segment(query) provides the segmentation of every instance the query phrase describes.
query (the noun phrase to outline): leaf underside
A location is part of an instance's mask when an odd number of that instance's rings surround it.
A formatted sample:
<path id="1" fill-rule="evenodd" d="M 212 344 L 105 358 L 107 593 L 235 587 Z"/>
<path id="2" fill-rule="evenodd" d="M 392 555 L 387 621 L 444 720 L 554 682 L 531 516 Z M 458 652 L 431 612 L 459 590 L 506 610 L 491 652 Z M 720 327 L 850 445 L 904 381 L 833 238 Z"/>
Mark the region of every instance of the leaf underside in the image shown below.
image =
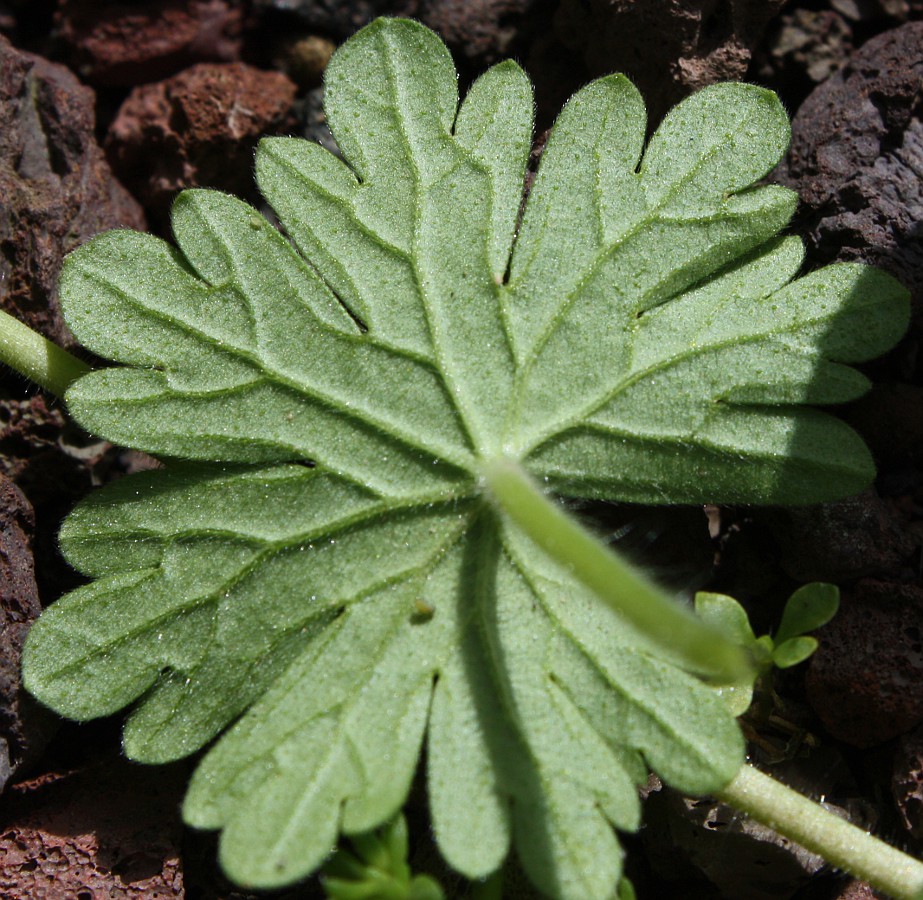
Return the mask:
<path id="1" fill-rule="evenodd" d="M 28 689 L 63 715 L 86 720 L 135 704 L 125 728 L 125 748 L 133 759 L 160 763 L 192 753 L 222 733 L 193 778 L 183 813 L 192 825 L 222 829 L 221 858 L 229 875 L 242 884 L 272 888 L 315 870 L 342 832 L 357 833 L 382 824 L 404 804 L 425 739 L 430 804 L 438 843 L 449 864 L 473 879 L 497 869 L 513 843 L 530 877 L 551 897 L 590 900 L 612 896 L 622 864 L 615 832 L 638 826 L 637 786 L 651 766 L 668 784 L 705 793 L 728 782 L 743 760 L 740 734 L 717 694 L 663 658 L 484 502 L 478 461 L 507 453 L 553 491 L 572 497 L 648 502 L 814 502 L 859 491 L 873 475 L 867 450 L 850 428 L 807 405 L 841 402 L 862 394 L 867 381 L 845 364 L 874 357 L 895 342 L 906 322 L 906 297 L 890 277 L 859 265 L 834 265 L 793 281 L 803 256 L 798 239 L 775 237 L 794 211 L 795 195 L 777 186 L 755 187 L 788 146 L 788 122 L 773 93 L 726 83 L 702 90 L 673 110 L 644 149 L 645 115 L 637 90 L 621 75 L 598 79 L 571 98 L 550 136 L 521 221 L 518 217 L 532 132 L 531 84 L 515 63 L 501 63 L 479 78 L 459 107 L 452 59 L 436 36 L 411 20 L 378 20 L 342 46 L 327 69 L 326 110 L 345 163 L 318 146 L 290 138 L 264 139 L 257 152 L 257 180 L 287 236 L 240 201 L 213 191 L 186 191 L 173 206 L 176 249 L 153 237 L 122 231 L 105 233 L 67 259 L 61 287 L 63 311 L 80 342 L 121 365 L 82 377 L 66 396 L 71 414 L 95 435 L 177 461 L 103 489 L 76 509 L 61 531 L 64 554 L 91 581 L 51 607 L 32 630 L 24 663 Z"/>

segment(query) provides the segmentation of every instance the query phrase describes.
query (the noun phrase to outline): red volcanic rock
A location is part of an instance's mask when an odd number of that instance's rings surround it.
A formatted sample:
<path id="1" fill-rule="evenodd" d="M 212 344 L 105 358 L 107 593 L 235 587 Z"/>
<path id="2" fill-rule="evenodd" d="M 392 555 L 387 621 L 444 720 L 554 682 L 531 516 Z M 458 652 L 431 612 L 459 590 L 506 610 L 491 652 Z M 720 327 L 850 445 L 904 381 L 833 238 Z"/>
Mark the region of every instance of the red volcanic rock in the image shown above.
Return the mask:
<path id="1" fill-rule="evenodd" d="M 242 5 L 234 0 L 157 0 L 140 4 L 105 0 L 63 0 L 58 15 L 61 38 L 70 46 L 75 68 L 83 78 L 94 84 L 128 86 L 163 78 L 197 62 L 210 61 L 233 61 L 239 58 L 243 12 Z"/>
<path id="2" fill-rule="evenodd" d="M 906 530 L 904 521 L 892 505 L 870 489 L 853 497 L 829 503 L 774 511 L 767 515 L 781 553 L 781 564 L 786 573 L 799 582 L 820 581 L 843 583 L 866 577 L 883 578 L 900 578 L 914 550 L 913 540 Z"/>
<path id="3" fill-rule="evenodd" d="M 431 0 L 422 4 L 418 15 L 426 25 L 436 31 L 457 54 L 470 60 L 478 67 L 489 65 L 508 56 L 521 46 L 529 33 L 537 30 L 546 19 L 548 0 Z"/>
<path id="4" fill-rule="evenodd" d="M 853 49 L 853 33 L 848 21 L 840 14 L 830 9 L 816 10 L 796 8 L 789 13 L 783 13 L 770 28 L 771 32 L 762 49 L 757 70 L 760 81 L 805 81 L 811 88 L 823 81 L 845 63 Z"/>
<path id="5" fill-rule="evenodd" d="M 29 627 L 41 610 L 34 574 L 31 540 L 34 524 L 33 512 L 29 503 L 12 481 L 0 474 L 0 791 L 23 762 L 40 750 L 43 743 L 42 725 L 44 717 L 30 714 L 30 706 L 23 698 L 20 677 L 21 650 Z"/>
<path id="6" fill-rule="evenodd" d="M 282 73 L 262 71 L 243 63 L 201 64 L 192 67 L 167 80 L 135 88 L 123 104 L 107 135 L 106 146 L 115 169 L 154 213 L 164 215 L 178 190 L 194 186 L 209 186 L 246 196 L 253 195 L 252 156 L 256 142 L 262 134 L 283 131 L 287 126 L 297 87 Z"/>
<path id="7" fill-rule="evenodd" d="M 179 858 L 182 836 L 179 809 L 184 771 L 133 765 L 122 759 L 107 759 L 73 773 L 50 772 L 15 787 L 4 799 L 4 826 L 0 832 L 0 895 L 11 900 L 90 898 L 117 898 L 121 900 L 168 900 L 185 896 L 183 873 Z"/>
<path id="8" fill-rule="evenodd" d="M 779 181 L 797 190 L 802 200 L 808 242 L 817 261 L 858 259 L 887 269 L 911 289 L 918 312 L 923 304 L 923 181 L 919 174 L 923 167 L 923 21 L 911 22 L 873 38 L 851 57 L 847 65 L 816 89 L 803 104 L 794 119 L 791 148 L 777 175 Z"/>
<path id="9" fill-rule="evenodd" d="M 305 27 L 345 39 L 377 16 L 411 17 L 419 20 L 439 34 L 459 60 L 467 59 L 478 69 L 522 50 L 530 37 L 549 26 L 549 17 L 555 0 L 254 0 L 256 9 L 292 15 Z"/>
<path id="10" fill-rule="evenodd" d="M 923 722 L 923 587 L 867 580 L 859 583 L 852 592 L 844 594 L 838 615 L 817 634 L 821 646 L 811 659 L 806 681 L 809 701 L 832 736 L 852 746 L 869 747 L 906 733 Z"/>
<path id="11" fill-rule="evenodd" d="M 63 256 L 94 234 L 118 226 L 145 228 L 141 208 L 115 179 L 94 137 L 95 120 L 93 91 L 81 85 L 68 69 L 16 49 L 0 36 L 0 198 L 0 305 L 57 342 L 67 344 L 72 340 L 61 319 L 57 301 L 57 280 Z"/>
<path id="12" fill-rule="evenodd" d="M 343 40 L 378 16 L 419 16 L 421 0 L 252 0 L 255 10 L 266 13 L 275 12 L 295 17 L 307 28 L 324 32 Z"/>
<path id="13" fill-rule="evenodd" d="M 652 121 L 656 121 L 673 105 L 693 90 L 717 81 L 741 79 L 747 70 L 753 49 L 768 22 L 782 7 L 784 0 L 730 0 L 720 3 L 697 0 L 561 0 L 554 27 L 565 46 L 581 55 L 593 77 L 617 71 L 627 74 L 639 88 L 648 105 Z"/>

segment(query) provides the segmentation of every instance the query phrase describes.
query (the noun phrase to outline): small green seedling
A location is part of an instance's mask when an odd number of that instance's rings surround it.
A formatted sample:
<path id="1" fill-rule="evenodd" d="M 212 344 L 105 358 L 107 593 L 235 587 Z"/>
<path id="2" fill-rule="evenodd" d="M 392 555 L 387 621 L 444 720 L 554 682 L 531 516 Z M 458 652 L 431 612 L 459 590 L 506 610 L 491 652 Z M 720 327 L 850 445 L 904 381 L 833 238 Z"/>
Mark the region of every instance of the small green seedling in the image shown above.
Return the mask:
<path id="1" fill-rule="evenodd" d="M 694 598 L 694 610 L 705 621 L 722 631 L 740 645 L 748 650 L 754 663 L 754 669 L 736 682 L 722 686 L 717 690 L 726 700 L 732 713 L 736 716 L 743 714 L 750 706 L 755 684 L 775 667 L 784 669 L 798 664 L 809 658 L 818 647 L 817 639 L 807 634 L 830 621 L 836 613 L 839 603 L 839 590 L 834 584 L 812 583 L 799 588 L 791 595 L 785 605 L 779 627 L 775 635 L 755 636 L 745 610 L 738 601 L 727 595 L 699 591 Z"/>
<path id="2" fill-rule="evenodd" d="M 403 815 L 399 815 L 376 831 L 353 836 L 350 841 L 353 850 L 338 849 L 323 867 L 322 878 L 327 900 L 445 900 L 445 895 L 440 885 L 429 876 L 412 874 L 408 861 L 408 835 L 406 822 Z"/>
<path id="3" fill-rule="evenodd" d="M 859 397 L 869 382 L 850 365 L 891 348 L 908 325 L 908 295 L 890 276 L 859 264 L 838 264 L 797 277 L 804 253 L 797 237 L 778 237 L 797 205 L 792 191 L 757 183 L 777 164 L 789 141 L 789 122 L 775 94 L 751 85 L 719 83 L 675 107 L 647 143 L 644 103 L 627 78 L 610 76 L 583 87 L 559 115 L 520 218 L 533 124 L 532 85 L 514 62 L 500 63 L 476 81 L 460 104 L 451 56 L 436 35 L 412 21 L 381 19 L 346 41 L 327 68 L 325 110 L 345 161 L 302 139 L 266 138 L 256 154 L 257 181 L 286 236 L 244 203 L 216 191 L 186 191 L 175 202 L 171 220 L 177 245 L 123 230 L 103 234 L 68 257 L 59 284 L 63 314 L 79 342 L 118 365 L 93 371 L 14 337 L 0 339 L 7 361 L 63 394 L 72 417 L 97 436 L 162 457 L 166 467 L 123 479 L 82 502 L 61 528 L 62 552 L 90 581 L 51 606 L 33 627 L 24 652 L 24 684 L 45 704 L 74 720 L 106 716 L 130 705 L 123 746 L 132 759 L 161 764 L 209 747 L 192 780 L 182 812 L 192 826 L 221 830 L 220 859 L 231 879 L 253 888 L 286 886 L 321 867 L 339 834 L 362 835 L 396 816 L 408 795 L 425 742 L 428 797 L 436 842 L 449 865 L 473 881 L 490 878 L 514 846 L 527 875 L 556 900 L 610 900 L 620 882 L 623 854 L 615 831 L 640 824 L 639 786 L 651 770 L 682 792 L 715 793 L 896 895 L 910 898 L 923 884 L 923 867 L 746 766 L 741 732 L 723 700 L 702 679 L 734 681 L 753 667 L 746 650 L 680 606 L 585 530 L 547 495 L 655 503 L 807 503 L 853 494 L 868 485 L 875 471 L 863 441 L 843 423 L 813 407 Z"/>

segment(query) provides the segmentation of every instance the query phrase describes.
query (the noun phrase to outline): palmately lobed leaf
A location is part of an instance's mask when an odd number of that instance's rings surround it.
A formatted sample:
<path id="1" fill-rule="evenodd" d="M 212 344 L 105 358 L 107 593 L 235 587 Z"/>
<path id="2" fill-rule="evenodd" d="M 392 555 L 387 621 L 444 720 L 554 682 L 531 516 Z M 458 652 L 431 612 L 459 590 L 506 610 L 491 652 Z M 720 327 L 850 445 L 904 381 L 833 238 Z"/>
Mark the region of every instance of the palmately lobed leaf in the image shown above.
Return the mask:
<path id="1" fill-rule="evenodd" d="M 408 20 L 377 20 L 341 47 L 327 70 L 326 114 L 346 162 L 300 139 L 266 138 L 257 152 L 257 179 L 286 236 L 242 202 L 210 190 L 181 193 L 172 212 L 177 250 L 151 236 L 105 233 L 68 258 L 60 287 L 65 316 L 85 347 L 122 365 L 85 375 L 67 393 L 68 409 L 92 433 L 174 460 L 102 490 L 78 507 L 61 530 L 62 550 L 93 581 L 51 606 L 31 632 L 25 659 L 25 680 L 32 693 L 64 715 L 86 720 L 134 704 L 124 732 L 133 759 L 166 763 L 215 740 L 192 781 L 183 814 L 192 825 L 222 829 L 221 856 L 227 872 L 242 884 L 271 888 L 304 877 L 326 858 L 339 832 L 360 833 L 389 820 L 405 801 L 425 741 L 434 832 L 448 863 L 472 879 L 494 872 L 514 843 L 525 868 L 548 896 L 578 900 L 611 897 L 622 868 L 615 832 L 638 826 L 637 786 L 651 768 L 681 790 L 704 793 L 728 783 L 742 762 L 742 739 L 722 700 L 606 608 L 484 501 L 480 462 L 505 453 L 561 495 L 647 502 L 813 502 L 859 491 L 874 473 L 867 449 L 845 424 L 807 405 L 852 400 L 868 385 L 848 364 L 875 357 L 900 337 L 908 318 L 906 295 L 889 276 L 857 265 L 830 266 L 793 281 L 803 261 L 798 239 L 775 237 L 794 211 L 796 196 L 776 186 L 756 186 L 788 146 L 788 121 L 773 93 L 744 84 L 707 87 L 672 111 L 644 149 L 645 111 L 636 89 L 621 75 L 597 80 L 575 95 L 558 119 L 518 226 L 532 127 L 532 87 L 518 66 L 505 62 L 480 77 L 459 107 L 452 59 L 435 34 Z"/>

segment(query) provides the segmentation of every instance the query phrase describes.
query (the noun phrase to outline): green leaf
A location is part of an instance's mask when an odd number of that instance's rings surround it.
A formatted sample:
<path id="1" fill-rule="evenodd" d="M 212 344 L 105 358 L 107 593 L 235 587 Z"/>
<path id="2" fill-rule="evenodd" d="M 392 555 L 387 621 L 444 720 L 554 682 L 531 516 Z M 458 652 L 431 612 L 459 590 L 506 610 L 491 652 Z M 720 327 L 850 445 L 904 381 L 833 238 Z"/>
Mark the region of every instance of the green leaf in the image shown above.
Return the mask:
<path id="1" fill-rule="evenodd" d="M 839 590 L 835 585 L 817 582 L 813 582 L 800 588 L 791 595 L 786 603 L 779 627 L 774 637 L 777 647 L 793 638 L 806 634 L 828 623 L 837 612 L 839 605 Z"/>
<path id="2" fill-rule="evenodd" d="M 722 700 L 587 590 L 576 573 L 542 550 L 487 498 L 480 473 L 486 460 L 510 458 L 550 490 L 572 497 L 652 502 L 813 502 L 857 492 L 873 477 L 869 453 L 848 426 L 808 405 L 852 400 L 868 383 L 845 364 L 874 357 L 898 339 L 909 317 L 906 293 L 887 275 L 858 265 L 834 265 L 793 281 L 803 257 L 798 239 L 776 237 L 796 206 L 794 193 L 756 183 L 777 163 L 788 141 L 788 121 L 774 94 L 748 85 L 717 85 L 697 93 L 670 113 L 645 149 L 642 99 L 625 77 L 611 76 L 589 84 L 566 105 L 549 139 L 522 221 L 517 227 L 532 132 L 532 94 L 525 73 L 508 61 L 482 75 L 459 106 L 452 59 L 435 34 L 409 20 L 377 20 L 339 48 L 327 71 L 326 113 L 346 162 L 300 139 L 266 138 L 256 154 L 257 181 L 284 228 L 284 237 L 244 203 L 214 191 L 184 191 L 173 206 L 175 249 L 157 238 L 116 230 L 71 254 L 61 277 L 62 306 L 73 332 L 88 349 L 119 364 L 79 378 L 66 394 L 72 416 L 95 435 L 171 459 L 163 469 L 126 478 L 83 502 L 61 530 L 62 551 L 91 581 L 52 606 L 32 629 L 24 662 L 27 688 L 60 713 L 83 720 L 133 705 L 125 730 L 125 751 L 138 761 L 167 762 L 215 742 L 196 771 L 183 810 L 188 823 L 222 830 L 220 856 L 228 875 L 244 885 L 271 889 L 316 870 L 341 834 L 365 833 L 392 818 L 407 798 L 424 742 L 434 834 L 449 865 L 473 880 L 495 872 L 513 844 L 530 877 L 552 898 L 611 898 L 621 877 L 621 854 L 613 828 L 634 829 L 640 816 L 636 788 L 650 768 L 682 791 L 708 793 L 730 782 L 743 760 L 742 738 Z"/>
<path id="3" fill-rule="evenodd" d="M 808 636 L 798 636 L 789 639 L 776 646 L 772 653 L 772 662 L 779 668 L 788 668 L 807 660 L 816 650 L 819 644 L 815 638 Z"/>
<path id="4" fill-rule="evenodd" d="M 619 884 L 617 894 L 617 900 L 636 900 L 636 894 L 632 882 L 626 878 L 623 877 Z"/>
<path id="5" fill-rule="evenodd" d="M 745 674 L 727 684 L 722 684 L 715 689 L 717 694 L 726 703 L 730 713 L 736 717 L 742 715 L 751 705 L 755 683 L 759 675 L 764 656 L 768 658 L 768 653 L 757 639 L 752 629 L 746 611 L 736 599 L 726 595 L 708 592 L 697 592 L 694 597 L 694 607 L 696 614 L 706 622 L 724 631 L 736 644 L 749 650 L 756 659 L 757 665 L 753 671 Z"/>
<path id="6" fill-rule="evenodd" d="M 323 883 L 328 900 L 444 900 L 444 894 L 438 883 L 428 876 L 412 876 L 407 860 L 408 852 L 408 837 L 406 821 L 402 815 L 398 815 L 379 830 L 356 835 L 350 840 L 355 853 L 339 848 L 323 868 Z"/>
<path id="7" fill-rule="evenodd" d="M 697 592 L 694 597 L 694 606 L 696 614 L 704 620 L 724 630 L 733 641 L 742 646 L 747 647 L 755 645 L 756 639 L 746 612 L 741 604 L 735 599 L 727 595 L 709 592 Z"/>

